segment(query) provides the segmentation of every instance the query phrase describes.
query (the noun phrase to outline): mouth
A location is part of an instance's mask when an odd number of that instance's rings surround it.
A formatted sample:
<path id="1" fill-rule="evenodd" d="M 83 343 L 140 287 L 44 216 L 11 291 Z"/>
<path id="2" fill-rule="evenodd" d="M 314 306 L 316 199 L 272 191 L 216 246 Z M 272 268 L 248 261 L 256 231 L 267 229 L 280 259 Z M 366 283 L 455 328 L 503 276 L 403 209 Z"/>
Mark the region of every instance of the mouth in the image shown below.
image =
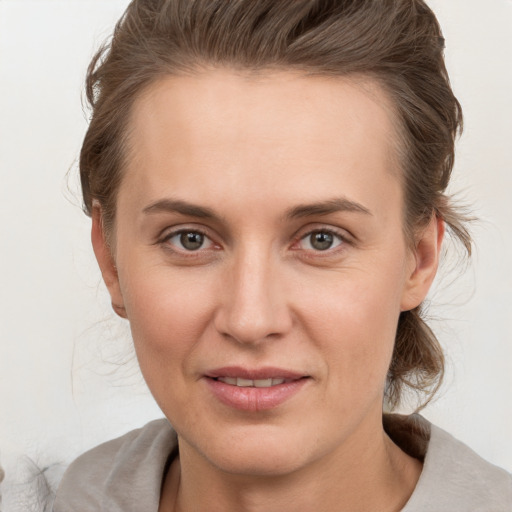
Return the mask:
<path id="1" fill-rule="evenodd" d="M 267 367 L 256 369 L 250 369 L 243 367 L 233 366 L 215 369 L 206 373 L 205 377 L 230 385 L 240 387 L 249 387 L 266 388 L 276 386 L 310 377 L 307 375 L 294 371 L 276 367 Z"/>
<path id="2" fill-rule="evenodd" d="M 216 380 L 233 386 L 242 387 L 269 388 L 293 381 L 292 379 L 277 378 L 259 379 L 248 379 L 240 377 L 219 377 L 214 380 Z"/>
<path id="3" fill-rule="evenodd" d="M 254 412 L 273 409 L 286 402 L 301 391 L 306 383 L 311 380 L 310 375 L 303 375 L 296 372 L 277 368 L 267 368 L 251 370 L 238 367 L 227 367 L 208 372 L 205 376 L 208 386 L 212 393 L 221 403 L 235 409 Z"/>

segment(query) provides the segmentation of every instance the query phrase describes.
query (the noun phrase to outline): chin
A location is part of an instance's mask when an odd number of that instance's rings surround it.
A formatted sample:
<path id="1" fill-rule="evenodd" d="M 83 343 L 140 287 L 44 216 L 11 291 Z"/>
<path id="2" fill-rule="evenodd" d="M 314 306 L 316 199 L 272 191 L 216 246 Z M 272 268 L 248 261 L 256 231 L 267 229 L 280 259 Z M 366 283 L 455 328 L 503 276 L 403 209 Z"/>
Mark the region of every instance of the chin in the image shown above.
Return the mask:
<path id="1" fill-rule="evenodd" d="M 216 468 L 227 473 L 248 476 L 283 476 L 296 471 L 307 464 L 307 449 L 306 442 L 297 436 L 276 427 L 260 426 L 255 428 L 239 429 L 224 436 L 217 437 L 213 443 L 197 445 L 193 448 L 198 451 Z"/>
<path id="2" fill-rule="evenodd" d="M 305 464 L 298 455 L 303 455 L 291 451 L 283 454 L 283 450 L 277 451 L 271 446 L 263 446 L 263 442 L 257 449 L 245 450 L 240 450 L 237 454 L 231 453 L 227 455 L 222 454 L 214 460 L 210 460 L 211 463 L 224 472 L 243 476 L 260 477 L 276 477 L 288 475 L 302 468 Z"/>

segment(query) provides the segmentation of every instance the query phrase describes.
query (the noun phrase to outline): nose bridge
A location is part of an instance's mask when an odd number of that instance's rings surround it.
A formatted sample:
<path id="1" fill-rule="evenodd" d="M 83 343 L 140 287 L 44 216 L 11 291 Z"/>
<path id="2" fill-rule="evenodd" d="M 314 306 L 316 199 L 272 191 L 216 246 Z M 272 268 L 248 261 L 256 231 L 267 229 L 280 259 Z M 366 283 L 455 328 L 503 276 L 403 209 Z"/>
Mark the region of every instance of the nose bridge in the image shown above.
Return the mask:
<path id="1" fill-rule="evenodd" d="M 282 277 L 279 271 L 279 262 L 275 255 L 262 244 L 257 242 L 247 244 L 236 253 L 227 269 L 226 285 L 223 289 L 223 298 L 221 307 L 217 317 L 217 330 L 241 343 L 257 343 L 266 339 L 270 336 L 282 335 L 289 327 L 290 319 L 280 281 Z"/>

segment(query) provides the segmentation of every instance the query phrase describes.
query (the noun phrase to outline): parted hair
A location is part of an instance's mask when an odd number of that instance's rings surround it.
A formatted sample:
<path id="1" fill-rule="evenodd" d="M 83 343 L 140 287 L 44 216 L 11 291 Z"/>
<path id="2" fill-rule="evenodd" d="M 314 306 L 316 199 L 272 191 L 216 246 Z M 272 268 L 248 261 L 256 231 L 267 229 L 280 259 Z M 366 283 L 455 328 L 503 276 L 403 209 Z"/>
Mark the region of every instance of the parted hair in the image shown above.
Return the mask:
<path id="1" fill-rule="evenodd" d="M 104 226 L 108 238 L 115 228 L 116 195 L 123 176 L 123 165 L 128 153 L 128 120 L 133 103 L 145 88 L 163 76 L 184 74 L 217 67 L 249 71 L 291 70 L 324 76 L 365 77 L 379 84 L 390 98 L 395 117 L 400 175 L 404 191 L 404 231 L 410 244 L 414 244 L 417 235 L 434 216 L 438 216 L 470 255 L 471 239 L 465 224 L 465 217 L 456 210 L 446 193 L 454 162 L 454 142 L 462 127 L 462 109 L 452 91 L 444 62 L 444 40 L 436 17 L 423 0 L 133 0 L 116 26 L 112 38 L 99 49 L 89 67 L 86 82 L 86 95 L 93 112 L 81 151 L 79 165 L 85 213 L 91 214 L 94 200 L 101 205 Z M 398 406 L 405 387 L 416 391 L 425 405 L 440 385 L 444 371 L 443 351 L 433 332 L 423 319 L 420 307 L 401 313 L 398 323 L 394 352 L 388 374 L 386 400 L 391 407 Z"/>

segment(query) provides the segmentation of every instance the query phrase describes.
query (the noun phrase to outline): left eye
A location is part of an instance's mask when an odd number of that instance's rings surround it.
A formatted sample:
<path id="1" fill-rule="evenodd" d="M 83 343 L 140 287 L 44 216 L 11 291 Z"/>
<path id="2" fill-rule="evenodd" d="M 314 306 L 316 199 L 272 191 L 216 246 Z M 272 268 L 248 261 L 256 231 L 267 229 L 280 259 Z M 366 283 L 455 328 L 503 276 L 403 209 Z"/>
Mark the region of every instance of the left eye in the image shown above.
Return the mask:
<path id="1" fill-rule="evenodd" d="M 338 235 L 330 231 L 326 231 L 318 230 L 310 233 L 301 239 L 300 243 L 303 249 L 309 250 L 320 251 L 325 251 L 336 247 L 340 245 L 344 240 Z"/>
<path id="2" fill-rule="evenodd" d="M 202 233 L 197 231 L 181 231 L 172 235 L 167 238 L 167 243 L 186 251 L 197 251 L 201 249 L 206 249 L 212 246 L 213 242 L 208 237 Z"/>

